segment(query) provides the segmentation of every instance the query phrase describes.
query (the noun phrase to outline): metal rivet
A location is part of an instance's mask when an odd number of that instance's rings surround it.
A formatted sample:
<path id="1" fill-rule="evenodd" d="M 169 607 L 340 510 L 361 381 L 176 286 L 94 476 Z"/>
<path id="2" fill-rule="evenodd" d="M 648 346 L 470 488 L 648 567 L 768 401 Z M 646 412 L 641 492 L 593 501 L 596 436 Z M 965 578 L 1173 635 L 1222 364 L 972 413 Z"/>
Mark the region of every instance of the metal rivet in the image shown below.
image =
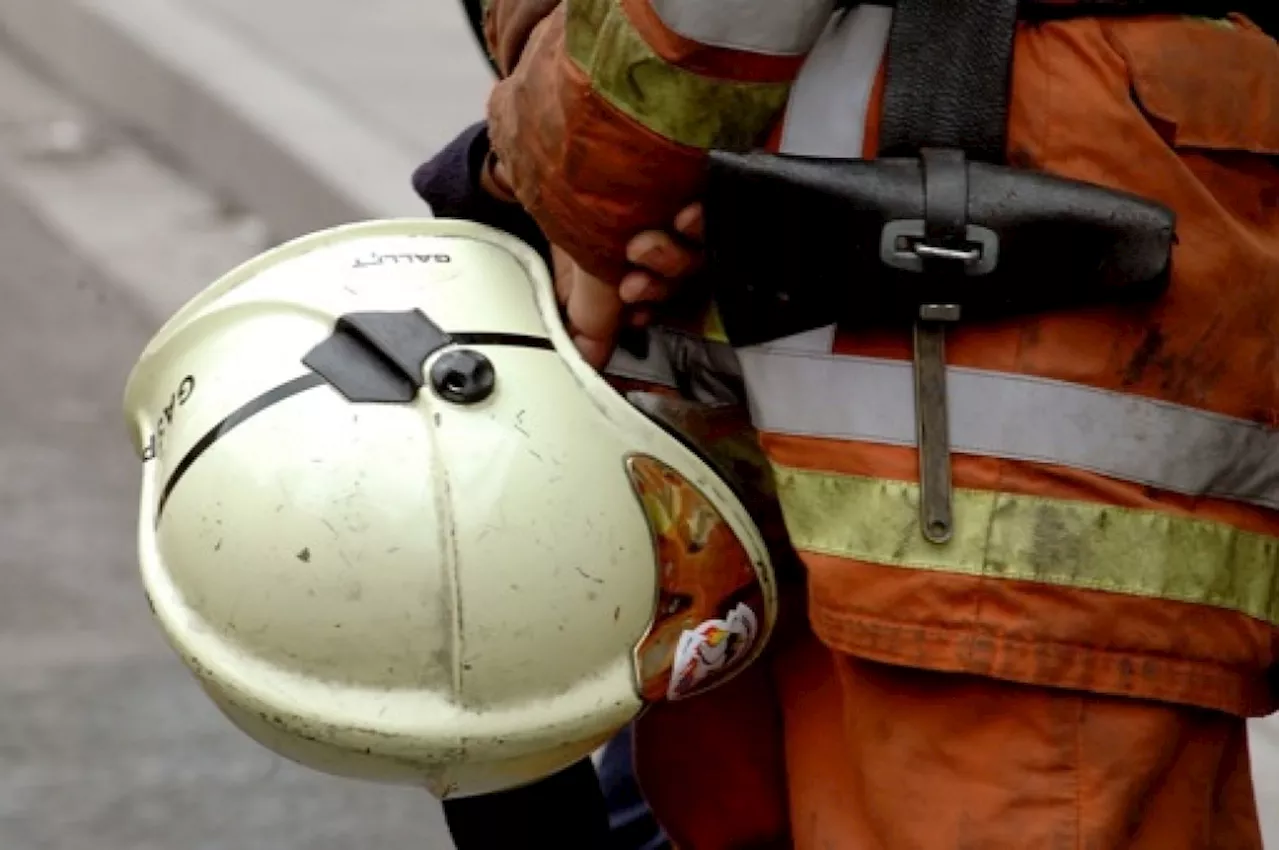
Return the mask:
<path id="1" fill-rule="evenodd" d="M 483 355 L 468 348 L 445 352 L 431 365 L 430 376 L 433 389 L 437 395 L 448 401 L 461 404 L 473 404 L 482 401 L 491 395 L 495 386 L 496 376 L 492 363 Z"/>

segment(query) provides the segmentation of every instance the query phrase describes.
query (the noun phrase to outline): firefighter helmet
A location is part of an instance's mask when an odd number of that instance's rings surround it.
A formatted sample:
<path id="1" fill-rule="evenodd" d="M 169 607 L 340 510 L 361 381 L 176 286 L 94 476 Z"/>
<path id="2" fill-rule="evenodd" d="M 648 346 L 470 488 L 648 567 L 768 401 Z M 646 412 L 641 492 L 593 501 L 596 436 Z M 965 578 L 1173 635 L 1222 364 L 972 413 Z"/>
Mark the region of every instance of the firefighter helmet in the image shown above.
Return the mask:
<path id="1" fill-rule="evenodd" d="M 226 275 L 183 307 L 150 341 L 129 379 L 124 407 L 144 467 L 138 541 L 144 587 L 167 638 L 218 706 L 247 734 L 282 755 L 326 772 L 377 780 L 424 783 L 441 798 L 502 790 L 545 776 L 587 755 L 653 702 L 695 695 L 735 674 L 761 650 L 776 615 L 773 578 L 764 543 L 738 497 L 698 454 L 627 402 L 579 357 L 560 323 L 549 273 L 535 251 L 509 235 L 469 222 L 413 219 L 359 223 L 312 234 L 266 252 Z"/>

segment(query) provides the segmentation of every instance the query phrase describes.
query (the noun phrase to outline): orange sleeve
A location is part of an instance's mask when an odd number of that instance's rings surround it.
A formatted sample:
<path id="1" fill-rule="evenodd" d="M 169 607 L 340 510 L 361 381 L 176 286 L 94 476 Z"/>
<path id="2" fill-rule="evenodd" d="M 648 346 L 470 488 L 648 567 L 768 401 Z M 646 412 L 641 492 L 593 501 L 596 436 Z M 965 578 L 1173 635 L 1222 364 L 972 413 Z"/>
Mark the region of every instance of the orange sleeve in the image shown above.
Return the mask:
<path id="1" fill-rule="evenodd" d="M 668 227 L 676 212 L 699 195 L 708 148 L 746 149 L 759 144 L 780 114 L 809 42 L 784 55 L 702 44 L 668 28 L 647 0 L 564 0 L 532 30 L 518 62 L 493 91 L 487 111 L 493 148 L 510 173 L 515 194 L 554 244 L 564 249 L 588 272 L 612 283 L 627 270 L 624 251 L 627 240 L 644 229 Z"/>
<path id="2" fill-rule="evenodd" d="M 554 10 L 561 0 L 489 0 L 484 9 L 483 26 L 487 49 L 503 77 L 508 76 L 517 63 L 534 28 Z"/>

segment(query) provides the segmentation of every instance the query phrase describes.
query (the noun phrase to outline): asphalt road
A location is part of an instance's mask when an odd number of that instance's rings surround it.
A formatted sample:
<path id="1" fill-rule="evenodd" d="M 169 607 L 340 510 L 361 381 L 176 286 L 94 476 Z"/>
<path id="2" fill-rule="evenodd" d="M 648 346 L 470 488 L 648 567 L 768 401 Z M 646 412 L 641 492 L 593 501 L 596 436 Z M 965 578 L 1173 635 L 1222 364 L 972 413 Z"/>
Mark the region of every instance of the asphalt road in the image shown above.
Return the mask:
<path id="1" fill-rule="evenodd" d="M 30 132 L 77 109 L 65 97 L 28 79 L 0 52 L 0 176 L 27 178 L 26 189 L 48 199 L 78 233 L 92 228 L 114 258 L 119 286 L 77 251 L 0 180 L 0 850 L 443 850 L 450 847 L 438 805 L 419 789 L 370 785 L 328 777 L 286 762 L 247 739 L 213 708 L 153 626 L 137 575 L 134 532 L 139 474 L 119 407 L 127 372 L 161 318 L 213 275 L 244 258 L 228 247 L 225 222 L 201 223 L 208 212 L 196 200 L 185 204 L 139 153 L 119 150 L 26 166 L 12 158 Z M 456 10 L 424 2 L 410 28 L 387 17 L 394 2 L 375 3 L 325 28 L 298 3 L 271 3 L 256 32 L 314 51 L 280 59 L 312 62 L 318 86 L 331 83 L 321 72 L 347 70 L 344 95 L 388 116 L 392 99 L 421 78 L 443 114 L 425 115 L 411 143 L 428 151 L 482 112 L 484 70 Z M 245 4 L 211 2 L 206 10 L 230 20 Z M 360 99 L 359 92 L 386 89 L 370 76 L 399 81 L 400 90 Z M 426 69 L 456 67 L 441 79 Z M 320 64 L 316 52 L 345 58 Z"/>
<path id="2" fill-rule="evenodd" d="M 358 3 L 324 0 L 182 0 L 185 4 L 276 60 L 299 79 L 337 101 L 360 123 L 377 129 L 379 134 L 425 157 L 447 143 L 460 129 L 483 117 L 485 105 L 494 77 L 466 23 L 460 0 L 365 0 Z"/>
<path id="3" fill-rule="evenodd" d="M 452 846 L 442 832 L 440 809 L 422 790 L 381 787 L 329 778 L 284 762 L 239 734 L 207 701 L 153 628 L 136 576 L 134 534 L 138 473 L 119 407 L 125 375 L 156 323 L 124 293 L 98 286 L 88 268 L 52 246 L 41 247 L 40 229 L 19 210 L 0 201 L 0 850 L 438 850 Z"/>

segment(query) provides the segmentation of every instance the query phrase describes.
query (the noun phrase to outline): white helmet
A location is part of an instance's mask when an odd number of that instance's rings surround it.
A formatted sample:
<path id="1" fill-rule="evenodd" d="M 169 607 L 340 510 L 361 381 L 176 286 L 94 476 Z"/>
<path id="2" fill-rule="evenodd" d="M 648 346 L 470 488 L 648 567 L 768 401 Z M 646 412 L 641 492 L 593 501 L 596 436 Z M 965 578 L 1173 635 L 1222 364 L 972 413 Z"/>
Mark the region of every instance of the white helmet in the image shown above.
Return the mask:
<path id="1" fill-rule="evenodd" d="M 360 223 L 319 232 L 271 250 L 226 275 L 180 310 L 149 343 L 129 380 L 124 407 L 144 466 L 138 546 L 145 589 L 168 639 L 220 708 L 247 734 L 280 754 L 328 773 L 379 780 L 424 783 L 440 798 L 509 788 L 550 774 L 587 755 L 652 702 L 695 694 L 729 678 L 759 653 L 775 620 L 775 590 L 764 542 L 740 501 L 704 460 L 632 406 L 579 358 L 561 325 L 549 275 L 535 251 L 511 236 L 468 222 L 426 219 Z"/>

